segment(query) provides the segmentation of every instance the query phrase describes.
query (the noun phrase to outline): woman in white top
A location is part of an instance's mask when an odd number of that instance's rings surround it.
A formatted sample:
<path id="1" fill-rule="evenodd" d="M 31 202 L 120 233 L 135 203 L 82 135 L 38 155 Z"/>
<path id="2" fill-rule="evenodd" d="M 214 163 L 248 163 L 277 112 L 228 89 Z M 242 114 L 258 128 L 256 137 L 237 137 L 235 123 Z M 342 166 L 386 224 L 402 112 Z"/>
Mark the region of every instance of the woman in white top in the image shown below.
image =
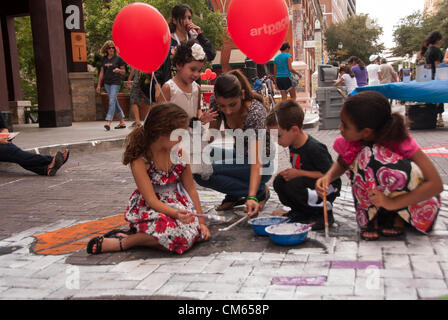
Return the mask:
<path id="1" fill-rule="evenodd" d="M 336 86 L 345 86 L 347 89 L 347 94 L 350 95 L 354 89 L 356 89 L 358 86 L 356 78 L 354 74 L 347 65 L 343 67 L 341 67 L 339 72 L 340 76 L 339 80 L 333 85 Z"/>

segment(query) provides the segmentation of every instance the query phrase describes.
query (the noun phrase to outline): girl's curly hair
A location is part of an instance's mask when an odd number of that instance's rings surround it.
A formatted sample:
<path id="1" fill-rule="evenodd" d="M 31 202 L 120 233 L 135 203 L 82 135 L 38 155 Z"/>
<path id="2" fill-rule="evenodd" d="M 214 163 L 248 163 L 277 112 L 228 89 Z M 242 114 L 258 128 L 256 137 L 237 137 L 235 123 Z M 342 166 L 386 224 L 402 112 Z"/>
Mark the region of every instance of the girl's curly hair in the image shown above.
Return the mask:
<path id="1" fill-rule="evenodd" d="M 192 51 L 192 47 L 195 43 L 201 45 L 195 40 L 189 40 L 188 42 L 182 43 L 176 48 L 176 52 L 172 58 L 172 62 L 173 66 L 177 66 L 178 65 L 182 66 L 193 61 L 196 61 L 205 62 L 207 58 L 206 57 L 202 60 L 196 60 L 193 56 Z"/>
<path id="2" fill-rule="evenodd" d="M 125 143 L 125 151 L 123 155 L 123 164 L 126 165 L 143 156 L 148 160 L 150 160 L 149 147 L 161 136 L 168 136 L 175 130 L 180 128 L 187 127 L 189 119 L 187 113 L 179 106 L 173 103 L 167 103 L 165 104 L 160 104 L 152 107 L 145 121 L 144 126 L 135 128 L 127 137 Z"/>

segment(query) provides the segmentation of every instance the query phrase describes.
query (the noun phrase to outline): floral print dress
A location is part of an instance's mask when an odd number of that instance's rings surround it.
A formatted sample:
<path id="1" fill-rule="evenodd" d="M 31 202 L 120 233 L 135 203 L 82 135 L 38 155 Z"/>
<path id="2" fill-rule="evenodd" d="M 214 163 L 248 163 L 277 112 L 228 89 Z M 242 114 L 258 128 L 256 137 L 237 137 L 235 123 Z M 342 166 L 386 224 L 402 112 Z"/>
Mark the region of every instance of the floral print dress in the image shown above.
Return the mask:
<path id="1" fill-rule="evenodd" d="M 131 229 L 151 235 L 162 246 L 170 251 L 182 254 L 193 246 L 194 243 L 202 238 L 199 222 L 197 216 L 190 224 L 185 224 L 178 220 L 156 211 L 148 206 L 138 188 L 130 197 L 128 206 L 125 212 L 125 218 L 130 224 Z M 181 185 L 180 178 L 187 165 L 181 160 L 179 152 L 179 162 L 171 167 L 168 173 L 156 169 L 154 163 L 150 161 L 147 172 L 153 185 L 155 193 L 159 200 L 174 208 L 191 211 L 195 210 L 193 204 Z"/>
<path id="2" fill-rule="evenodd" d="M 410 192 L 418 187 L 425 180 L 420 169 L 415 163 L 390 149 L 378 144 L 371 146 L 358 146 L 358 151 L 353 162 L 349 163 L 349 177 L 351 182 L 356 212 L 356 219 L 360 228 L 366 228 L 370 222 L 374 220 L 379 210 L 371 203 L 368 194 L 370 190 L 375 189 L 382 191 L 388 198 L 394 198 L 406 193 Z M 439 195 L 416 204 L 397 210 L 398 215 L 406 222 L 422 233 L 426 233 L 431 231 L 437 217 L 441 204 L 441 199 Z M 350 153 L 355 154 L 348 149 L 352 148 L 346 148 L 346 153 L 341 155 L 346 161 Z M 337 147 L 335 142 L 335 150 L 339 152 L 342 151 L 340 147 Z"/>

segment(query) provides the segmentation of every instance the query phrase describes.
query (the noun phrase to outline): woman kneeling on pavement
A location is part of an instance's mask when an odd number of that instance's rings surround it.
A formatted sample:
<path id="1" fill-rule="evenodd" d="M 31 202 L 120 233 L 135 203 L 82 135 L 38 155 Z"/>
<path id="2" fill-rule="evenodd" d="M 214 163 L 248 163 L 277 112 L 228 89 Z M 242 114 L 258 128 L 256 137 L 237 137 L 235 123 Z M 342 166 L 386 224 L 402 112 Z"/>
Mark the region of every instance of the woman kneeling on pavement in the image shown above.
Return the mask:
<path id="1" fill-rule="evenodd" d="M 249 216 L 254 217 L 262 210 L 270 195 L 268 186 L 266 184 L 271 177 L 273 171 L 270 167 L 270 161 L 261 157 L 263 153 L 260 134 L 266 128 L 265 121 L 268 114 L 263 102 L 263 98 L 252 90 L 248 80 L 239 70 L 233 70 L 217 78 L 214 87 L 214 96 L 211 101 L 211 107 L 217 109 L 219 115 L 216 120 L 210 123 L 210 129 L 220 129 L 223 122 L 225 129 L 231 129 L 234 135 L 240 133 L 244 136 L 244 146 L 240 149 L 238 143 L 241 139 L 235 138 L 235 145 L 233 149 L 212 148 L 211 154 L 213 173 L 209 176 L 194 174 L 194 179 L 200 186 L 215 190 L 226 194 L 225 198 L 222 203 L 217 209 L 218 211 L 229 210 L 235 206 L 245 204 Z M 269 136 L 266 134 L 266 156 L 269 157 L 270 151 Z M 251 132 L 255 133 L 253 139 L 248 138 Z"/>

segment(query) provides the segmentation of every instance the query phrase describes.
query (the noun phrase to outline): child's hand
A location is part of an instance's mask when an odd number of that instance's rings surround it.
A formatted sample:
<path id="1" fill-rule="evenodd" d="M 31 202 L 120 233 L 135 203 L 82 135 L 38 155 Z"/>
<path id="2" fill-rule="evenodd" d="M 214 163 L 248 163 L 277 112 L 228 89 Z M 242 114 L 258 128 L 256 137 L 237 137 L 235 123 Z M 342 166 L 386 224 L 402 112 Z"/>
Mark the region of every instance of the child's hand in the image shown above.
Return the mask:
<path id="1" fill-rule="evenodd" d="M 287 169 L 279 173 L 284 179 L 287 183 L 288 182 L 292 180 L 301 176 L 300 173 L 300 171 L 296 169 Z"/>
<path id="2" fill-rule="evenodd" d="M 201 231 L 203 240 L 209 240 L 210 236 L 211 236 L 210 232 L 208 228 L 205 224 L 200 224 Z"/>
<path id="3" fill-rule="evenodd" d="M 214 121 L 218 115 L 218 112 L 211 109 L 209 109 L 201 115 L 200 119 L 203 124 L 205 124 Z"/>
<path id="4" fill-rule="evenodd" d="M 327 176 L 324 176 L 316 181 L 315 188 L 316 192 L 318 193 L 319 197 L 323 199 L 327 192 L 329 185 L 329 180 Z"/>
<path id="5" fill-rule="evenodd" d="M 10 142 L 7 138 L 0 138 L 0 144 L 11 144 L 11 140 Z"/>
<path id="6" fill-rule="evenodd" d="M 192 213 L 184 209 L 178 209 L 176 215 L 176 219 L 177 219 L 183 223 L 186 224 L 192 223 L 193 222 L 195 217 L 194 217 Z"/>
<path id="7" fill-rule="evenodd" d="M 392 203 L 392 201 L 390 198 L 386 197 L 384 193 L 379 190 L 374 189 L 369 191 L 369 198 L 373 205 L 378 208 L 383 208 L 387 210 L 392 210 L 393 208 L 391 207 Z"/>

